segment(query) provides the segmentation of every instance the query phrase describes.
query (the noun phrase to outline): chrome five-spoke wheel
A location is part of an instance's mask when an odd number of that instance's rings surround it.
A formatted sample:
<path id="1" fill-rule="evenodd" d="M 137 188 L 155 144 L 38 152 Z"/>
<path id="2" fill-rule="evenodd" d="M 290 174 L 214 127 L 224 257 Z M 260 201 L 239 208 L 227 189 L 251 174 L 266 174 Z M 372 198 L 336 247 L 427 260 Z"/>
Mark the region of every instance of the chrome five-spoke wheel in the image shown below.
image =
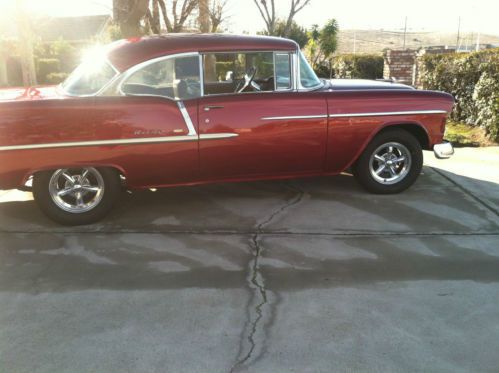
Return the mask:
<path id="1" fill-rule="evenodd" d="M 67 168 L 40 172 L 35 174 L 33 180 L 33 193 L 36 201 L 44 213 L 55 221 L 67 225 L 78 225 L 94 223 L 106 215 L 112 208 L 121 191 L 121 182 L 120 175 L 115 169 L 102 167 L 104 168 L 84 167 L 86 168 Z"/>
<path id="2" fill-rule="evenodd" d="M 389 194 L 398 193 L 406 189 L 414 183 L 418 177 L 421 171 L 423 162 L 423 156 L 421 144 L 414 134 L 401 128 L 388 128 L 376 135 L 366 147 L 363 152 L 352 167 L 353 174 L 362 186 L 371 192 L 381 194 Z"/>
<path id="3" fill-rule="evenodd" d="M 407 176 L 411 168 L 412 158 L 408 148 L 402 144 L 395 142 L 390 142 L 380 146 L 372 153 L 369 164 L 370 173 L 375 180 L 382 184 L 389 185 L 397 183 Z"/>
<path id="4" fill-rule="evenodd" d="M 83 213 L 92 209 L 98 205 L 102 199 L 105 187 L 103 178 L 99 172 L 94 168 L 83 168 L 81 169 L 60 169 L 55 172 L 50 179 L 49 188 L 50 195 L 55 204 L 63 210 L 72 213 Z"/>

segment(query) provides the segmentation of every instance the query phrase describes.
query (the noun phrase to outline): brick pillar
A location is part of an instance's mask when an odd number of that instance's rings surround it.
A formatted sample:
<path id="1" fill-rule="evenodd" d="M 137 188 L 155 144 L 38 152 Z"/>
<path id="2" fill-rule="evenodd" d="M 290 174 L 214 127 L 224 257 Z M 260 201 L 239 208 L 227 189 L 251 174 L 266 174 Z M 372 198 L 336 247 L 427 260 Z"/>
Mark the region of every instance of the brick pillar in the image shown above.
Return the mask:
<path id="1" fill-rule="evenodd" d="M 416 57 L 417 51 L 408 49 L 406 50 L 387 50 L 384 55 L 384 68 L 383 75 L 384 79 L 394 79 L 402 83 L 413 85 L 416 80 Z"/>

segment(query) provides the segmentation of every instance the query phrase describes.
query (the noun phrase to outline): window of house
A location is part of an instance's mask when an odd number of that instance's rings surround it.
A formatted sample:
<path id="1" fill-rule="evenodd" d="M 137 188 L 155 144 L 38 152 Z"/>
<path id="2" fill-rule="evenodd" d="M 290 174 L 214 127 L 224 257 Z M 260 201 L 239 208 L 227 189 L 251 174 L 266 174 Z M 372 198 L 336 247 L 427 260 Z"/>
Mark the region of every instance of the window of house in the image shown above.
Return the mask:
<path id="1" fill-rule="evenodd" d="M 124 83 L 122 87 L 122 92 L 127 95 L 147 95 L 167 97 L 172 99 L 181 100 L 198 97 L 201 95 L 199 56 L 188 56 L 186 57 L 166 58 L 147 65 L 132 74 Z"/>
<path id="2" fill-rule="evenodd" d="M 246 53 L 211 53 L 205 54 L 203 58 L 204 74 L 204 92 L 206 95 L 250 92 L 266 92 L 275 90 L 274 61 L 274 52 L 248 52 Z"/>

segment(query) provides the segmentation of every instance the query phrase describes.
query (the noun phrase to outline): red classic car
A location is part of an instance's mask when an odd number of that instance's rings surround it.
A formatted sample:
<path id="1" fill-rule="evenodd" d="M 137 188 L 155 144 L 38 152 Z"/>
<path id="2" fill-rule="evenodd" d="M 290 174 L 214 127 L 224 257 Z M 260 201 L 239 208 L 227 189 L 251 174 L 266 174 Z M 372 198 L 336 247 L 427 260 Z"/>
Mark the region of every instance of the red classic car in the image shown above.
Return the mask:
<path id="1" fill-rule="evenodd" d="M 433 149 L 438 157 L 445 158 L 453 153 L 452 145 L 443 141 L 446 118 L 453 105 L 453 98 L 446 93 L 416 90 L 411 87 L 390 82 L 351 80 L 319 80 L 294 41 L 279 38 L 223 35 L 178 34 L 174 35 L 130 39 L 113 43 L 88 58 L 59 86 L 0 91 L 0 189 L 32 188 L 35 200 L 46 215 L 60 223 L 74 225 L 95 222 L 109 211 L 123 188 L 149 188 L 217 182 L 304 177 L 314 175 L 335 175 L 349 168 L 364 187 L 373 193 L 399 193 L 414 183 L 421 171 L 423 160 L 422 149 Z"/>

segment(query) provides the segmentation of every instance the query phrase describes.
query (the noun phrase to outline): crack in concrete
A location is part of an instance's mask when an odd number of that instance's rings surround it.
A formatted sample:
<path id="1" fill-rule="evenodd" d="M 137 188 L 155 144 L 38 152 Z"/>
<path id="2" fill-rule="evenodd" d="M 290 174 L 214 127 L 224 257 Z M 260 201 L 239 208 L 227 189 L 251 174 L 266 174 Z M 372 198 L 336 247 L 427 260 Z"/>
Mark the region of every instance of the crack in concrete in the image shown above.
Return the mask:
<path id="1" fill-rule="evenodd" d="M 259 328 L 260 323 L 264 316 L 263 309 L 268 303 L 268 298 L 267 289 L 265 285 L 264 279 L 260 271 L 259 263 L 263 249 L 260 242 L 264 227 L 269 224 L 279 215 L 291 207 L 300 203 L 306 193 L 300 189 L 296 187 L 292 188 L 297 194 L 278 209 L 270 214 L 265 220 L 256 226 L 256 230 L 253 234 L 251 239 L 254 253 L 253 257 L 249 264 L 249 286 L 252 291 L 252 297 L 259 297 L 260 301 L 254 308 L 256 317 L 251 321 L 251 312 L 248 312 L 249 321 L 246 323 L 245 330 L 249 325 L 249 333 L 243 332 L 243 336 L 247 334 L 247 340 L 249 343 L 249 348 L 247 352 L 244 356 L 240 357 L 243 348 L 239 353 L 235 363 L 229 371 L 234 372 L 238 368 L 248 363 L 251 358 L 254 362 L 259 356 L 252 356 L 257 346 L 255 336 Z M 253 302 L 249 301 L 249 308 Z"/>
<path id="2" fill-rule="evenodd" d="M 440 170 L 434 167 L 430 167 L 432 170 L 458 188 L 467 195 L 476 201 L 484 207 L 493 213 L 498 217 L 499 217 L 499 211 L 490 205 L 474 194 L 472 192 L 455 181 Z"/>

